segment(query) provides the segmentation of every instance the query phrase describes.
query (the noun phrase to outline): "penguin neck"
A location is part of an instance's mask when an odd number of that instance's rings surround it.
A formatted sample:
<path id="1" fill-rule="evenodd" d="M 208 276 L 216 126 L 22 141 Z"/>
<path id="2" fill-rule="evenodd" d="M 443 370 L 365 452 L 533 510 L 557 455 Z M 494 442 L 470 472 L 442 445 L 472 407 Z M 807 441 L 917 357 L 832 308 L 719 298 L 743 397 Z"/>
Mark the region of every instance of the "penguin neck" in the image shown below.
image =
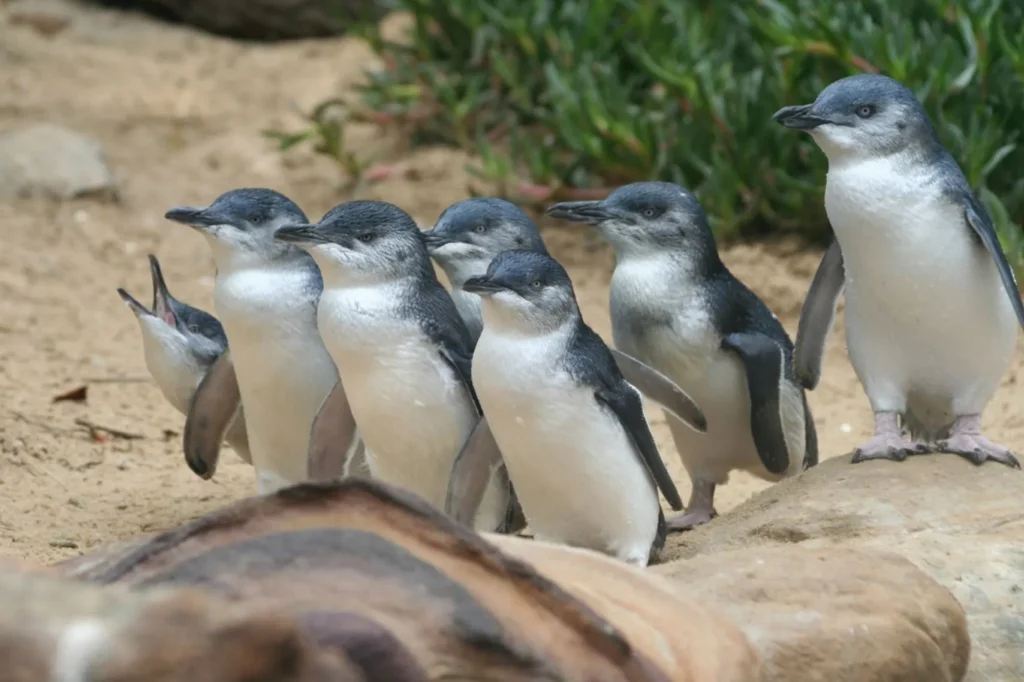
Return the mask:
<path id="1" fill-rule="evenodd" d="M 568 336 L 582 322 L 578 309 L 569 315 L 546 315 L 518 309 L 513 309 L 485 297 L 480 308 L 483 321 L 483 333 L 491 333 L 502 337 L 523 340 L 537 339 L 550 336 Z"/>
<path id="2" fill-rule="evenodd" d="M 711 246 L 689 250 L 674 249 L 661 251 L 625 252 L 616 255 L 616 269 L 633 270 L 639 268 L 657 275 L 672 284 L 685 285 L 712 277 L 726 269 L 712 242 Z"/>
<path id="3" fill-rule="evenodd" d="M 468 278 L 485 275 L 491 259 L 487 258 L 475 258 L 471 259 L 450 262 L 441 266 L 452 287 L 461 289 Z"/>

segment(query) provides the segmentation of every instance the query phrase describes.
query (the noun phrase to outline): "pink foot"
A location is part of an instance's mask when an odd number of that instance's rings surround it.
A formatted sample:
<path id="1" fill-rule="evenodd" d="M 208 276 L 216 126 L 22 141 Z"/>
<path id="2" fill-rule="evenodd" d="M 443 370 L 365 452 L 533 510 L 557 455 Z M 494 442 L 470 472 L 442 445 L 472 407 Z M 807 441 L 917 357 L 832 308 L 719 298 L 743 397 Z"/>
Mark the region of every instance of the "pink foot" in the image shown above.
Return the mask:
<path id="1" fill-rule="evenodd" d="M 877 412 L 875 416 L 875 435 L 870 439 L 853 450 L 852 464 L 874 459 L 886 459 L 896 461 L 904 461 L 908 455 L 927 453 L 929 450 L 928 446 L 905 439 L 902 434 L 898 421 L 898 415 L 893 412 Z"/>
<path id="2" fill-rule="evenodd" d="M 1013 453 L 1007 448 L 992 441 L 982 435 L 980 431 L 980 415 L 959 416 L 954 424 L 949 438 L 938 443 L 938 449 L 943 452 L 959 455 L 966 458 L 975 464 L 980 465 L 988 461 L 996 461 L 1013 468 L 1020 468 L 1020 463 Z"/>
<path id="3" fill-rule="evenodd" d="M 669 531 L 679 531 L 690 530 L 696 527 L 707 523 L 717 516 L 717 512 L 712 509 L 704 509 L 699 508 L 673 516 L 666 520 L 666 525 Z"/>

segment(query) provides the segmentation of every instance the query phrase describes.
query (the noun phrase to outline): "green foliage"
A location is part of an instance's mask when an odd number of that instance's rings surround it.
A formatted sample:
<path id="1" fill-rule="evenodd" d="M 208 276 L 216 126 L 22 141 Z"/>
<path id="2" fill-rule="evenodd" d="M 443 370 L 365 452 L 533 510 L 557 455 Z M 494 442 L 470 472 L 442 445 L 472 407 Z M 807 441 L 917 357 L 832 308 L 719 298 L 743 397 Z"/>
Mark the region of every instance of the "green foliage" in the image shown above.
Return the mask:
<path id="1" fill-rule="evenodd" d="M 1024 139 L 1024 3 L 1017 0 L 752 0 L 737 3 L 706 0 L 398 0 L 397 5 L 412 12 L 414 23 L 407 43 L 386 42 L 375 29 L 365 34 L 389 67 L 371 74 L 364 93 L 368 106 L 410 127 L 418 141 L 474 147 L 483 160 L 477 172 L 512 189 L 538 183 L 547 198 L 644 179 L 663 179 L 681 183 L 696 191 L 721 235 L 788 229 L 816 239 L 829 234 L 821 200 L 827 161 L 808 136 L 785 130 L 771 121 L 771 114 L 783 105 L 809 102 L 832 80 L 865 70 L 885 73 L 913 88 L 925 103 L 941 136 L 992 213 L 1013 262 L 1024 265 L 1024 242 L 1019 225 L 1024 221 Z"/>

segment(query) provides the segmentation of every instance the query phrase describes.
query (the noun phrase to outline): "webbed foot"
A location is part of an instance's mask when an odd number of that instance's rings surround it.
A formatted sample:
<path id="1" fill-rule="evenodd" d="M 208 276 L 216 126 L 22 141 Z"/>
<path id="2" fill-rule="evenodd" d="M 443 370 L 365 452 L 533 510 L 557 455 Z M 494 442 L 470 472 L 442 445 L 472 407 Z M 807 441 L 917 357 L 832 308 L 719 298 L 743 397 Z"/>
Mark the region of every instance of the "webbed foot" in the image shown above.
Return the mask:
<path id="1" fill-rule="evenodd" d="M 871 438 L 853 450 L 852 464 L 875 459 L 886 459 L 894 461 L 903 461 L 910 455 L 927 453 L 931 448 L 922 443 L 917 443 L 904 438 L 898 422 L 898 414 L 893 412 L 877 412 L 875 416 L 875 435 Z"/>
<path id="2" fill-rule="evenodd" d="M 939 442 L 937 446 L 940 451 L 964 457 L 979 466 L 987 461 L 996 461 L 1012 468 L 1021 468 L 1020 463 L 1016 456 L 1007 448 L 986 438 L 981 434 L 980 425 L 980 415 L 959 416 L 954 423 L 949 438 Z"/>

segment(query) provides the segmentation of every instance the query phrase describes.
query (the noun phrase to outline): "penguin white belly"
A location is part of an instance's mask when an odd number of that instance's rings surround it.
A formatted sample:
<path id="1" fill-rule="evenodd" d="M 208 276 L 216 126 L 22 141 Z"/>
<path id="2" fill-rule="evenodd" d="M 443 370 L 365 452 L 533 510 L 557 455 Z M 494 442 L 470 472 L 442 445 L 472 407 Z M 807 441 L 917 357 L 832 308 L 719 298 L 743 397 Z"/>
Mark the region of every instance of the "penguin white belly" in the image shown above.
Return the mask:
<path id="1" fill-rule="evenodd" d="M 825 196 L 827 212 L 843 254 L 846 273 L 846 333 L 851 361 L 875 410 L 904 412 L 908 407 L 933 430 L 949 424 L 956 414 L 979 413 L 991 397 L 1015 349 L 1017 322 L 990 255 L 976 243 L 960 209 L 942 197 L 932 178 L 916 176 L 897 160 L 883 159 L 844 165 L 829 170 Z"/>
<path id="2" fill-rule="evenodd" d="M 396 308 L 401 292 L 382 287 L 325 290 L 320 303 L 320 329 L 337 366 L 366 450 L 366 457 L 372 476 L 414 492 L 436 507 L 443 509 L 453 462 L 479 418 L 472 400 L 434 343 L 425 337 L 415 321 L 401 318 Z M 491 532 L 504 517 L 507 492 L 502 492 L 492 478 L 474 525 Z"/>
<path id="3" fill-rule="evenodd" d="M 143 317 L 141 321 L 144 356 L 147 368 L 161 392 L 171 405 L 183 414 L 187 414 L 194 393 L 206 370 L 195 361 L 187 346 L 187 340 L 176 330 L 157 318 Z"/>
<path id="4" fill-rule="evenodd" d="M 731 471 L 741 469 L 772 482 L 781 477 L 770 474 L 761 462 L 751 433 L 750 400 L 744 366 L 739 358 L 721 348 L 721 339 L 715 329 L 704 299 L 696 292 L 686 295 L 671 289 L 674 300 L 660 300 L 668 275 L 655 267 L 644 267 L 642 263 L 618 265 L 613 276 L 611 293 L 617 314 L 613 314 L 613 336 L 617 347 L 663 373 L 688 393 L 701 408 L 707 418 L 707 430 L 703 435 L 666 413 L 666 417 L 679 456 L 690 477 L 718 484 L 727 483 Z M 632 319 L 638 300 L 664 311 L 670 311 L 671 326 L 652 324 Z M 639 328 L 644 329 L 640 335 L 634 332 Z"/>
<path id="5" fill-rule="evenodd" d="M 615 415 L 596 401 L 592 388 L 580 385 L 558 364 L 565 343 L 550 337 L 522 338 L 501 337 L 485 328 L 476 348 L 473 368 L 474 384 L 529 525 L 537 538 L 600 551 L 645 566 L 657 531 L 660 506 L 655 485 Z"/>
<path id="6" fill-rule="evenodd" d="M 315 328 L 315 312 L 305 289 L 309 276 L 303 273 L 244 270 L 236 273 L 220 273 L 215 290 L 215 306 L 228 338 L 245 415 L 252 460 L 257 473 L 261 494 L 308 479 L 307 455 L 311 425 L 321 405 L 337 380 L 337 371 Z"/>

